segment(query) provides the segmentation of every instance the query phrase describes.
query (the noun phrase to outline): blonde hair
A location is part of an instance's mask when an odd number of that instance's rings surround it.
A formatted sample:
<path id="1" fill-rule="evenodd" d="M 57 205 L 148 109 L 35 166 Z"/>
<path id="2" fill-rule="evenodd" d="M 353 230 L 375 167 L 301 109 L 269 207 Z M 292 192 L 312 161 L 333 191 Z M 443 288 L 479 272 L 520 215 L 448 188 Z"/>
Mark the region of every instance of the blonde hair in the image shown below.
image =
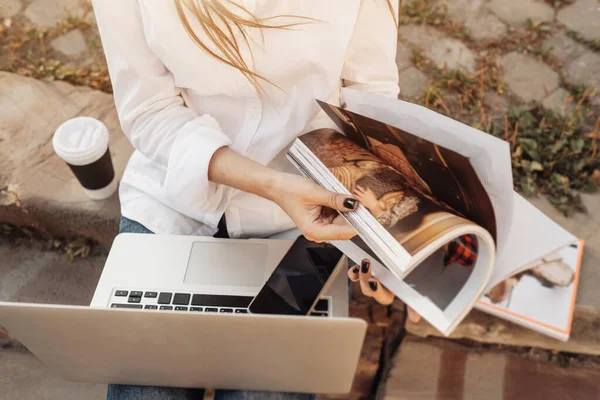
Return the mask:
<path id="1" fill-rule="evenodd" d="M 240 44 L 236 38 L 235 32 L 240 33 L 246 45 L 250 49 L 247 28 L 257 28 L 261 30 L 261 36 L 264 29 L 290 29 L 296 26 L 319 21 L 307 17 L 288 15 L 280 15 L 263 19 L 259 19 L 243 6 L 231 0 L 174 0 L 178 15 L 186 31 L 192 40 L 201 48 L 213 57 L 238 70 L 247 78 L 254 87 L 264 92 L 258 80 L 264 81 L 276 86 L 266 78 L 251 70 L 242 56 L 240 50 Z M 204 43 L 193 29 L 185 12 L 185 8 L 189 10 L 199 23 L 209 41 L 216 46 L 221 55 L 212 50 Z M 287 17 L 297 18 L 299 22 L 280 24 L 270 24 L 269 21 Z M 387 0 L 388 5 L 397 26 L 397 22 L 391 2 Z M 239 11 L 239 14 L 231 10 Z"/>

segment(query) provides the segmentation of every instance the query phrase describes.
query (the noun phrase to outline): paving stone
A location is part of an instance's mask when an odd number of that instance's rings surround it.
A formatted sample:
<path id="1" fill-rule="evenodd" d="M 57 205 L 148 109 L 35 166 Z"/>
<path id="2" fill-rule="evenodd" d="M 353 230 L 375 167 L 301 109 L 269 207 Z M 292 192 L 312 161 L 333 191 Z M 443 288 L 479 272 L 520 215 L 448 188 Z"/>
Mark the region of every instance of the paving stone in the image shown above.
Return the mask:
<path id="1" fill-rule="evenodd" d="M 22 0 L 2 0 L 0 3 L 0 18 L 9 18 L 14 16 L 21 10 L 22 6 Z"/>
<path id="2" fill-rule="evenodd" d="M 0 137 L 3 141 L 0 147 L 0 188 L 9 187 L 0 194 L 0 221 L 21 225 L 27 225 L 57 236 L 84 236 L 110 245 L 117 231 L 120 208 L 117 194 L 104 201 L 94 201 L 89 199 L 68 167 L 54 152 L 51 139 L 56 128 L 65 121 L 76 116 L 92 116 L 104 122 L 110 133 L 110 150 L 117 177 L 121 176 L 133 148 L 121 131 L 112 95 L 82 87 L 76 87 L 63 82 L 48 83 L 0 71 Z"/>
<path id="3" fill-rule="evenodd" d="M 570 338 L 567 342 L 562 342 L 474 309 L 457 328 L 450 337 L 457 339 L 470 339 L 478 342 L 502 344 L 514 346 L 536 347 L 558 351 L 596 355 L 600 355 L 600 292 L 596 289 L 600 283 L 600 214 L 594 211 L 600 209 L 600 195 L 582 194 L 582 203 L 589 210 L 588 214 L 580 213 L 567 217 L 554 208 L 546 198 L 530 199 L 531 203 L 557 223 L 586 242 L 581 270 L 575 310 Z M 408 321 L 406 327 L 409 332 L 422 337 L 442 335 L 425 321 L 415 324 Z"/>
<path id="4" fill-rule="evenodd" d="M 412 65 L 411 60 L 412 52 L 410 48 L 401 42 L 399 41 L 397 45 L 396 61 L 399 71 L 401 71 L 407 68 Z"/>
<path id="5" fill-rule="evenodd" d="M 441 68 L 445 66 L 450 69 L 461 69 L 470 72 L 474 72 L 476 65 L 474 56 L 470 49 L 463 44 L 460 40 L 446 37 L 443 33 L 429 26 L 417 25 L 407 25 L 400 28 L 400 35 L 410 43 L 421 48 L 425 51 L 425 55 Z"/>
<path id="6" fill-rule="evenodd" d="M 469 18 L 466 23 L 470 30 L 470 32 L 474 39 L 479 40 L 485 40 L 502 36 L 506 34 L 507 28 L 505 24 L 494 15 L 488 14 L 486 15 L 482 15 L 475 17 Z"/>
<path id="7" fill-rule="evenodd" d="M 84 16 L 85 10 L 80 0 L 35 0 L 25 9 L 25 15 L 33 24 L 45 27 L 54 27 L 59 21 L 67 19 L 70 15 L 74 15 L 80 17 Z M 89 0 L 83 0 L 85 1 L 89 3 Z"/>
<path id="8" fill-rule="evenodd" d="M 58 37 L 51 41 L 51 46 L 56 50 L 68 56 L 79 56 L 87 50 L 86 40 L 81 30 L 78 29 L 71 31 L 64 35 Z"/>
<path id="9" fill-rule="evenodd" d="M 50 249 L 49 243 L 42 239 L 32 239 L 22 238 L 13 240 L 2 238 L 0 244 L 0 301 L 10 301 L 78 305 L 89 305 L 108 253 L 108 246 L 94 246 L 89 256 L 85 258 L 75 257 L 73 261 L 69 262 L 64 251 Z"/>
<path id="10" fill-rule="evenodd" d="M 545 2 L 537 0 L 492 0 L 489 5 L 491 11 L 497 15 L 502 20 L 508 24 L 514 26 L 525 25 L 528 19 L 538 22 L 539 21 L 551 21 L 554 17 L 554 9 Z"/>
<path id="11" fill-rule="evenodd" d="M 401 72 L 399 76 L 400 96 L 407 99 L 416 97 L 423 92 L 424 88 L 428 82 L 427 76 L 420 71 L 414 67 L 410 67 L 405 70 Z"/>
<path id="12" fill-rule="evenodd" d="M 573 40 L 562 31 L 560 31 L 544 42 L 544 46 L 551 49 L 552 55 L 563 63 L 570 61 L 584 53 L 587 50 L 585 46 Z"/>
<path id="13" fill-rule="evenodd" d="M 600 3 L 596 0 L 578 0 L 574 3 L 561 9 L 557 15 L 557 20 L 563 24 L 569 29 L 577 32 L 583 36 L 586 40 L 595 40 L 600 39 Z"/>
<path id="14" fill-rule="evenodd" d="M 508 111 L 512 107 L 511 103 L 507 97 L 490 90 L 486 90 L 484 93 L 483 103 L 485 112 L 487 117 L 492 121 L 504 121 L 504 117 Z"/>
<path id="15" fill-rule="evenodd" d="M 583 83 L 587 86 L 595 89 L 598 96 L 600 93 L 600 54 L 594 52 L 588 51 L 576 59 L 567 64 L 567 65 L 564 69 L 567 81 L 573 84 Z"/>
<path id="16" fill-rule="evenodd" d="M 2 365 L 2 374 L 0 374 L 0 394 L 3 399 L 18 399 L 22 400 L 45 399 L 77 400 L 84 399 L 106 399 L 106 385 L 102 384 L 83 383 L 69 382 L 59 377 L 56 372 L 45 366 L 38 358 L 22 347 L 0 349 L 0 365 Z"/>
<path id="17" fill-rule="evenodd" d="M 46 241 L 40 240 L 22 241 L 16 245 L 0 239 L 0 296 L 0 301 L 22 302 L 48 304 L 79 305 L 89 306 L 108 254 L 107 248 L 97 246 L 87 258 L 76 257 L 72 262 L 68 262 L 64 252 L 48 250 L 48 245 Z M 0 326 L 0 346 L 20 344 L 10 337 L 7 331 Z"/>
<path id="18" fill-rule="evenodd" d="M 491 351 L 482 351 L 452 343 L 437 341 L 424 341 L 408 336 L 402 343 L 392 362 L 392 368 L 377 397 L 386 400 L 390 399 L 489 400 L 520 399 L 596 399 L 600 389 L 600 371 L 590 368 L 573 367 L 565 369 L 555 363 Z"/>
<path id="19" fill-rule="evenodd" d="M 448 16 L 455 22 L 464 23 L 470 18 L 480 14 L 485 11 L 484 2 L 480 0 L 440 0 L 435 2 L 435 6 L 440 7 L 447 7 Z"/>
<path id="20" fill-rule="evenodd" d="M 483 102 L 486 109 L 486 113 L 494 120 L 498 120 L 503 119 L 504 115 L 511 105 L 509 101 L 506 97 L 501 95 L 494 91 L 489 91 L 489 90 L 484 93 L 484 97 Z"/>
<path id="21" fill-rule="evenodd" d="M 68 262 L 63 251 L 48 251 L 46 241 L 35 241 L 31 243 L 24 243 L 14 247 L 5 242 L 0 245 L 0 257 L 2 261 L 0 265 L 0 301 L 5 301 L 88 306 L 91 301 L 107 257 L 107 249 L 95 249 L 92 255 L 85 258 L 76 257 L 72 262 Z"/>
<path id="22" fill-rule="evenodd" d="M 559 86 L 559 75 L 544 63 L 538 61 L 532 57 L 515 52 L 511 52 L 502 57 L 501 62 L 505 72 L 505 82 L 515 94 L 524 102 L 536 101 L 541 102 L 545 97 Z"/>
<path id="23" fill-rule="evenodd" d="M 573 101 L 572 95 L 566 90 L 562 88 L 558 88 L 549 96 L 545 99 L 542 104 L 544 108 L 557 111 L 561 114 L 566 114 L 568 110 L 574 109 L 575 105 Z"/>
<path id="24" fill-rule="evenodd" d="M 463 23 L 468 27 L 473 38 L 477 40 L 483 40 L 503 36 L 507 30 L 506 25 L 494 15 L 488 12 L 483 1 L 479 0 L 453 0 L 449 1 L 442 1 L 435 3 L 439 6 L 445 5 L 448 10 L 448 16 L 455 22 Z"/>

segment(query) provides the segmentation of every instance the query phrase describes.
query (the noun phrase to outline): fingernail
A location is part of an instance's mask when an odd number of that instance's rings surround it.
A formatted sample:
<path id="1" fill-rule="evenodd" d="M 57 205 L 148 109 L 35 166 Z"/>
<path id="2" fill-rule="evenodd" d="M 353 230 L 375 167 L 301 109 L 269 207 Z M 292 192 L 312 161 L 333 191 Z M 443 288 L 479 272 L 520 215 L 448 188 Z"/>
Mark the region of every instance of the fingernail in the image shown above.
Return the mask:
<path id="1" fill-rule="evenodd" d="M 377 282 L 370 280 L 368 283 L 370 288 L 372 291 L 376 291 L 378 286 L 377 283 Z"/>
<path id="2" fill-rule="evenodd" d="M 362 273 L 367 273 L 369 269 L 369 261 L 365 260 L 363 260 L 361 264 L 361 269 Z"/>
<path id="3" fill-rule="evenodd" d="M 355 210 L 357 206 L 357 200 L 352 198 L 346 198 L 343 203 L 344 207 L 350 210 Z"/>
<path id="4" fill-rule="evenodd" d="M 359 272 L 359 267 L 357 266 L 355 266 L 352 270 L 353 273 L 356 274 Z"/>

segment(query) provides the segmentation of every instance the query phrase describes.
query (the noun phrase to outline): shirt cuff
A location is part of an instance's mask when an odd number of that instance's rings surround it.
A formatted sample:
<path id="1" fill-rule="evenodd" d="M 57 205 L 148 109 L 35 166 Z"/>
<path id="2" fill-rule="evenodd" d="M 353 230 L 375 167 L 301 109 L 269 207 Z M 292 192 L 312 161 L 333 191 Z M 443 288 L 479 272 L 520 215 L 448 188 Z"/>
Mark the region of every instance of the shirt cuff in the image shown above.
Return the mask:
<path id="1" fill-rule="evenodd" d="M 222 197 L 223 187 L 208 180 L 208 169 L 212 156 L 219 148 L 231 145 L 231 139 L 221 131 L 219 124 L 214 118 L 208 115 L 204 115 L 186 123 L 178 134 L 171 148 L 164 185 L 164 193 L 169 206 L 187 216 L 202 222 L 210 224 L 207 218 L 208 214 L 217 210 Z"/>

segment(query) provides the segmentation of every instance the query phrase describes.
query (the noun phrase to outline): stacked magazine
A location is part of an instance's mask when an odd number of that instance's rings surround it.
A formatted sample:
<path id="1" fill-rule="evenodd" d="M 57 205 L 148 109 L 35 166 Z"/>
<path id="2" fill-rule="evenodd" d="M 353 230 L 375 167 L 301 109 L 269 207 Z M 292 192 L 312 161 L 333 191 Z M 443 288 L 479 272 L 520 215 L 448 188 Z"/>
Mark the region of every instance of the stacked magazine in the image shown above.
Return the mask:
<path id="1" fill-rule="evenodd" d="M 583 246 L 582 242 L 548 218 L 513 190 L 509 145 L 504 141 L 414 104 L 342 88 L 344 108 L 318 101 L 319 105 L 338 128 L 312 131 L 299 137 L 288 151 L 288 158 L 301 173 L 329 190 L 350 195 L 362 203 L 356 211 L 342 214 L 359 234 L 352 241 L 332 242 L 352 260 L 371 259 L 374 276 L 445 335 L 449 335 L 473 307 L 562 340 L 567 340 L 570 332 Z"/>

